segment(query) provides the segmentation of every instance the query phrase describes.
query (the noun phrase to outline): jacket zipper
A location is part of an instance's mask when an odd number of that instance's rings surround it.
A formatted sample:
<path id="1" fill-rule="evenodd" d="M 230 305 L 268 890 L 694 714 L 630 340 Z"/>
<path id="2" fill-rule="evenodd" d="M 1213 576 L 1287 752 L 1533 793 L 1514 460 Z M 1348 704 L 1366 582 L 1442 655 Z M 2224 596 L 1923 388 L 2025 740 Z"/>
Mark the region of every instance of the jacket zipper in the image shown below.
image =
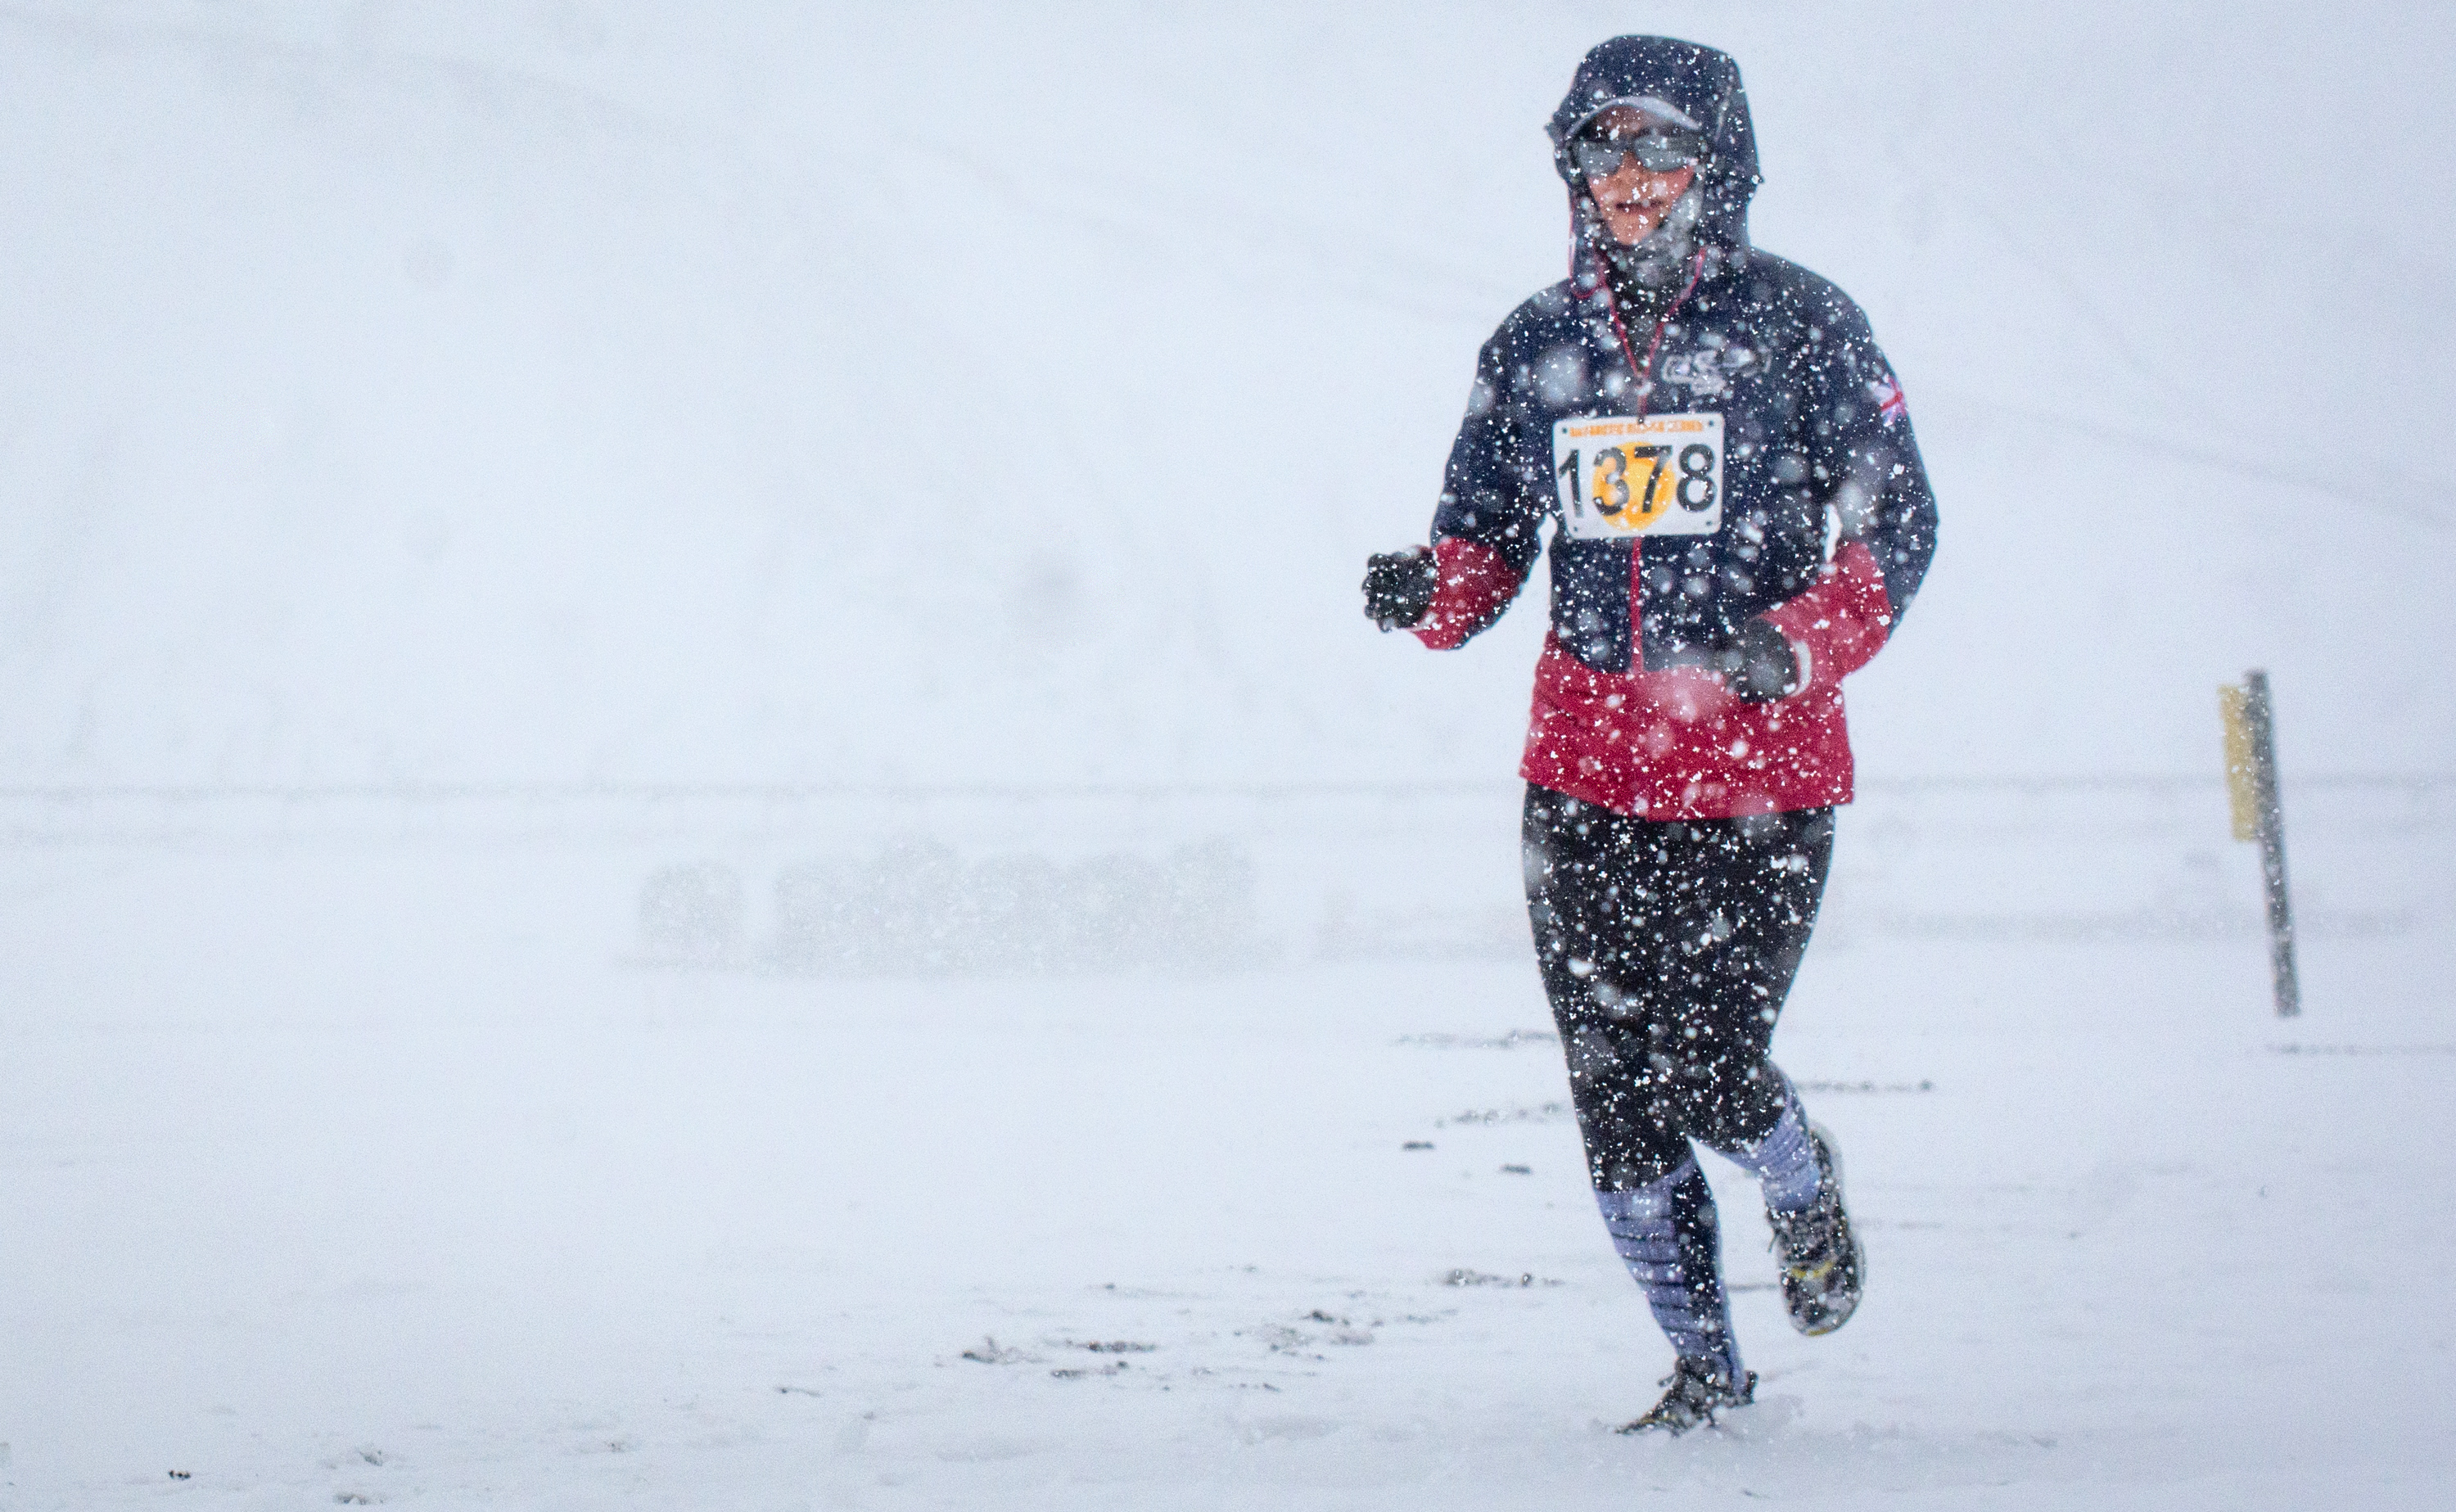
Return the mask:
<path id="1" fill-rule="evenodd" d="M 1707 253 L 1702 247 L 1693 255 L 1690 276 L 1680 294 L 1656 321 L 1645 362 L 1638 362 L 1607 277 L 1603 281 L 1614 331 L 1627 358 L 1631 362 L 1640 390 L 1635 418 L 1643 421 L 1649 414 L 1653 388 L 1651 371 L 1670 318 L 1689 298 L 1701 278 Z M 1627 675 L 1642 675 L 1650 670 L 1645 665 L 1643 644 L 1643 539 L 1632 541 L 1628 600 L 1629 666 Z"/>
<path id="2" fill-rule="evenodd" d="M 1706 255 L 1706 249 L 1700 248 L 1692 256 L 1691 275 L 1680 294 L 1657 319 L 1644 363 L 1639 362 L 1619 312 L 1616 296 L 1611 291 L 1607 276 L 1603 282 L 1614 331 L 1626 357 L 1635 369 L 1634 376 L 1640 386 L 1639 401 L 1635 418 L 1643 421 L 1649 414 L 1652 392 L 1651 369 L 1670 318 L 1693 293 L 1701 278 Z"/>

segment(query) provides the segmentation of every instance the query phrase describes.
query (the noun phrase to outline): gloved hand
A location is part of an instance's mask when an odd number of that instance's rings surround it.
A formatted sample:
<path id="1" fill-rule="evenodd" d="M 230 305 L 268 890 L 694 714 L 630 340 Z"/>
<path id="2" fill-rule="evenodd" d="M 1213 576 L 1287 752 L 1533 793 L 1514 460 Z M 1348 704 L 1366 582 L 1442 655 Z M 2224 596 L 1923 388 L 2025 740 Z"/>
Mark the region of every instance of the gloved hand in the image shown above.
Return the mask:
<path id="1" fill-rule="evenodd" d="M 1400 552 L 1371 555 L 1362 583 L 1366 616 L 1384 631 L 1415 625 L 1427 613 L 1439 582 L 1439 568 L 1430 547 L 1415 546 Z"/>
<path id="2" fill-rule="evenodd" d="M 1712 664 L 1734 696 L 1748 703 L 1771 703 L 1798 691 L 1799 668 L 1795 655 L 1779 630 L 1763 619 L 1749 620 L 1729 647 L 1714 653 Z"/>

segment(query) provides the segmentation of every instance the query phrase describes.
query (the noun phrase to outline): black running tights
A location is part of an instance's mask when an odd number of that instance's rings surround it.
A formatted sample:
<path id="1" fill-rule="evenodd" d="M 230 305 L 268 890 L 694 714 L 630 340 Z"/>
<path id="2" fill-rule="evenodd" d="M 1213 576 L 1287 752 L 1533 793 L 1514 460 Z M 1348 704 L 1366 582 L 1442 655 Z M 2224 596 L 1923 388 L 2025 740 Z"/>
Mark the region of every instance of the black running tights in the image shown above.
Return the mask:
<path id="1" fill-rule="evenodd" d="M 1770 1038 L 1813 925 L 1831 860 L 1834 819 L 1830 808 L 1734 819 L 1655 822 L 1628 817 L 1530 785 L 1524 816 L 1525 883 L 1539 966 L 1566 1057 L 1574 1104 L 1596 1189 L 1631 1190 L 1670 1175 L 1689 1156 L 1691 1139 L 1725 1153 L 1765 1137 L 1781 1114 L 1787 1086 L 1768 1057 Z"/>

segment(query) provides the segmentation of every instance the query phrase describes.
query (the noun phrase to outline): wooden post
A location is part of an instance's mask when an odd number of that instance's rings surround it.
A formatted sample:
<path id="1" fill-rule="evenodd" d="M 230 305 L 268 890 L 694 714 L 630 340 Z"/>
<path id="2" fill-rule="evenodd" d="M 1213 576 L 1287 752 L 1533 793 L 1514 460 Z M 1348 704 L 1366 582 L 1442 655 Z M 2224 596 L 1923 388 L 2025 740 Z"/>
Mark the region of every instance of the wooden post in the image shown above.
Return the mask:
<path id="1" fill-rule="evenodd" d="M 2281 1018 L 2300 1015 L 2300 998 L 2282 834 L 2282 826 L 2274 737 L 2274 718 L 2267 674 L 2256 669 L 2247 673 L 2244 685 L 2221 687 L 2233 837 L 2259 843 L 2262 851 L 2276 1011 Z"/>

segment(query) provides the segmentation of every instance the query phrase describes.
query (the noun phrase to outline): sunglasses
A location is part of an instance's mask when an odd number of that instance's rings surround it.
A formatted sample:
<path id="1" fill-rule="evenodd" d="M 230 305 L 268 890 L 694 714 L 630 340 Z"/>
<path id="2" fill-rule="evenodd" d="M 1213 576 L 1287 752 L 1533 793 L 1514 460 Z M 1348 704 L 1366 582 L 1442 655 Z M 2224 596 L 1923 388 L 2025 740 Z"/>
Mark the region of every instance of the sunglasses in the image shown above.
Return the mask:
<path id="1" fill-rule="evenodd" d="M 1590 135 L 1574 138 L 1568 148 L 1572 168 L 1583 180 L 1608 177 L 1632 159 L 1648 172 L 1663 173 L 1699 166 L 1708 154 L 1705 140 L 1695 133 L 1674 131 L 1634 135 Z"/>

